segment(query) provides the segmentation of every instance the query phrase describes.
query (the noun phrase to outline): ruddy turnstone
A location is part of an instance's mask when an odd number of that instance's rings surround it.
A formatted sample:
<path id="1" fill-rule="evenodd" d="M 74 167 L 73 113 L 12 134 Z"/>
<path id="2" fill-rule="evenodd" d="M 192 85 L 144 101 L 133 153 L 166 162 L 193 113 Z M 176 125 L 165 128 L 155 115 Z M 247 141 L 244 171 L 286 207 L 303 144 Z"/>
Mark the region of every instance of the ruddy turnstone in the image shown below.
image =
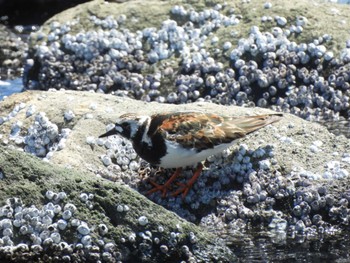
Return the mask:
<path id="1" fill-rule="evenodd" d="M 233 144 L 238 139 L 265 126 L 280 120 L 283 114 L 269 114 L 253 116 L 235 116 L 231 117 L 193 111 L 189 112 L 185 112 L 163 113 L 155 114 L 151 116 L 143 116 L 130 113 L 119 116 L 114 128 L 98 137 L 105 137 L 118 134 L 130 140 L 137 154 L 143 159 L 153 165 L 165 168 L 176 168 L 176 171 L 164 185 L 159 185 L 154 182 L 150 182 L 155 187 L 146 193 L 150 194 L 161 190 L 163 198 L 165 197 L 168 189 L 173 181 L 179 176 L 183 167 L 191 166 L 198 164 L 193 176 L 186 184 L 180 184 L 180 188 L 172 194 L 175 196 L 182 193 L 183 199 L 199 176 L 203 168 L 202 162 L 208 157 L 219 153 Z"/>

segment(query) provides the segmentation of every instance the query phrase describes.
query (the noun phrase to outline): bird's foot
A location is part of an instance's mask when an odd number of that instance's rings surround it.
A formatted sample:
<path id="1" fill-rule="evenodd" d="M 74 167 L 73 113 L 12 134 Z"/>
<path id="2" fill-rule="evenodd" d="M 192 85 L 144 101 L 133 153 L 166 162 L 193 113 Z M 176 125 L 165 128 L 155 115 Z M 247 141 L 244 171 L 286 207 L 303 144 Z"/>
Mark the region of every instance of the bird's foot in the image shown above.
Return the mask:
<path id="1" fill-rule="evenodd" d="M 160 191 L 162 194 L 162 198 L 165 198 L 167 194 L 170 185 L 160 185 L 154 182 L 155 181 L 150 181 L 150 183 L 154 186 L 151 190 L 147 191 L 146 195 L 150 195 L 156 192 Z"/>
<path id="2" fill-rule="evenodd" d="M 180 186 L 181 187 L 170 195 L 175 196 L 177 196 L 182 193 L 182 199 L 184 199 L 187 195 L 189 191 L 200 175 L 203 168 L 203 166 L 200 162 L 197 167 L 197 169 L 192 177 L 187 183 L 183 183 L 179 182 L 176 184 Z"/>
<path id="3" fill-rule="evenodd" d="M 181 187 L 180 188 L 171 194 L 174 198 L 175 197 L 182 193 L 182 199 L 183 199 L 187 196 L 188 192 L 192 187 L 193 184 L 188 183 L 184 183 L 178 182 L 177 185 Z"/>
<path id="4" fill-rule="evenodd" d="M 149 195 L 159 191 L 162 193 L 162 198 L 165 198 L 167 194 L 169 187 L 170 189 L 171 184 L 179 175 L 182 169 L 183 168 L 177 168 L 175 172 L 170 178 L 164 185 L 160 185 L 154 182 L 155 181 L 150 181 L 150 182 L 154 187 L 145 194 L 148 195 Z"/>

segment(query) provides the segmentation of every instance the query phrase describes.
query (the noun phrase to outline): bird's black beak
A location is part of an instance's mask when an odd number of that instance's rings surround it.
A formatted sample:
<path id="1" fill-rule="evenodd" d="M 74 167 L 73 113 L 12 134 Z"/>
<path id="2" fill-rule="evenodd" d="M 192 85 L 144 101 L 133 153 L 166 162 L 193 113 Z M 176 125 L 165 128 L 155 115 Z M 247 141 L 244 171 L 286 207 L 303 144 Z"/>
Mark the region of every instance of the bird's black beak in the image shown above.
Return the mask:
<path id="1" fill-rule="evenodd" d="M 107 137 L 113 135 L 118 134 L 118 133 L 114 128 L 109 131 L 99 136 L 99 138 Z"/>

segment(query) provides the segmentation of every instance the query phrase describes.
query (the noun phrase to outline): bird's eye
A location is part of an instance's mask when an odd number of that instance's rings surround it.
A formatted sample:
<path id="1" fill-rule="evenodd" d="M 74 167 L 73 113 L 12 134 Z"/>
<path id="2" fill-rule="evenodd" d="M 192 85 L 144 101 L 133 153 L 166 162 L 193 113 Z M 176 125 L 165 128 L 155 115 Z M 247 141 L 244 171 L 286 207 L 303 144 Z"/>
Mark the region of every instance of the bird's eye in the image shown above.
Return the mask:
<path id="1" fill-rule="evenodd" d="M 119 123 L 115 125 L 115 129 L 119 132 L 121 133 L 122 132 L 126 130 L 127 129 L 128 129 L 129 124 L 124 122 L 125 123 Z"/>
<path id="2" fill-rule="evenodd" d="M 130 136 L 130 124 L 125 122 L 123 124 L 122 122 L 119 126 L 119 128 L 121 135 L 127 138 L 131 137 Z"/>

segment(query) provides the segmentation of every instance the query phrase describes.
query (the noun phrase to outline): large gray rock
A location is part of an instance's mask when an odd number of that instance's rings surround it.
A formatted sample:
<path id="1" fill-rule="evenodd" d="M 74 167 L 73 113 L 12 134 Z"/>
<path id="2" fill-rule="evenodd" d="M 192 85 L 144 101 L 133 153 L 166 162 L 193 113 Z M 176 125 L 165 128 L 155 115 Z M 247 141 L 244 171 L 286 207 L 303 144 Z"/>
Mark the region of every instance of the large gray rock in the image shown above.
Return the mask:
<path id="1" fill-rule="evenodd" d="M 254 242 L 256 231 L 268 232 L 278 244 L 297 238 L 326 238 L 341 234 L 350 217 L 348 201 L 349 186 L 349 140 L 342 136 L 335 136 L 318 124 L 305 121 L 287 113 L 281 121 L 252 134 L 243 139 L 222 155 L 211 158 L 205 163 L 207 167 L 185 200 L 168 197 L 163 200 L 158 192 L 151 197 L 155 202 L 175 212 L 182 217 L 203 227 L 202 234 L 197 228 L 149 201 L 144 195 L 150 187 L 147 178 L 155 178 L 160 184 L 170 175 L 171 171 L 159 171 L 125 154 L 142 167 L 137 171 L 124 167 L 112 158 L 112 165 L 104 166 L 101 157 L 109 154 L 106 145 L 92 143 L 119 115 L 128 112 L 148 114 L 164 111 L 189 110 L 199 110 L 229 115 L 260 114 L 271 112 L 265 109 L 221 106 L 211 103 L 199 103 L 180 105 L 149 103 L 109 95 L 69 91 L 50 91 L 46 92 L 26 92 L 14 95 L 1 102 L 0 109 L 4 122 L 0 127 L 0 137 L 3 145 L 0 165 L 4 178 L 0 181 L 4 190 L 3 201 L 11 197 L 20 197 L 26 207 L 32 204 L 40 207 L 50 201 L 44 197 L 47 190 L 66 192 L 69 199 L 60 203 L 71 202 L 78 206 L 77 218 L 87 221 L 90 226 L 96 226 L 104 217 L 109 219 L 102 221 L 111 229 L 122 227 L 122 234 L 109 234 L 108 239 L 123 247 L 119 242 L 120 237 L 127 239 L 131 232 L 137 233 L 150 230 L 154 236 L 159 222 L 163 222 L 165 228 L 175 232 L 174 226 L 181 223 L 185 240 L 191 231 L 203 238 L 201 253 L 206 254 L 206 230 L 213 231 L 230 243 L 242 247 L 241 238 Z M 19 138 L 29 136 L 38 112 L 44 112 L 51 125 L 57 125 L 58 133 L 62 133 L 66 127 L 71 129 L 62 149 L 55 151 L 48 149 L 49 165 L 37 159 L 10 149 L 15 147 L 22 151 L 28 145 Z M 91 211 L 78 200 L 81 192 L 95 194 Z M 136 221 L 142 215 L 146 215 L 152 228 L 141 228 Z M 123 215 L 116 212 L 118 203 L 130 206 L 130 211 Z M 26 113 L 33 104 L 37 110 L 32 116 L 26 117 Z M 165 247 L 151 243 L 159 249 L 169 249 L 173 253 L 168 242 Z M 70 110 L 75 117 L 67 122 L 67 115 Z M 131 256 L 133 250 L 129 247 L 128 253 L 122 253 L 124 257 Z M 184 177 L 191 176 L 190 170 L 185 170 Z M 130 185 L 135 190 L 130 190 L 120 184 Z M 257 229 L 248 232 L 253 222 Z M 136 258 L 145 256 L 137 252 Z M 192 251 L 197 259 L 202 260 L 197 254 Z M 148 260 L 155 258 L 153 253 Z M 119 145 L 121 151 L 125 145 Z M 79 243 L 78 238 L 72 243 Z"/>
<path id="2" fill-rule="evenodd" d="M 225 262 L 235 262 L 235 257 L 217 237 L 204 229 L 188 222 L 154 203 L 130 188 L 93 176 L 85 170 L 59 168 L 59 166 L 46 163 L 37 158 L 0 145 L 0 162 L 1 214 L 0 219 L 2 232 L 6 229 L 11 229 L 13 234 L 9 236 L 13 241 L 5 240 L 6 235 L 1 234 L 0 259 L 10 262 L 32 262 L 33 260 L 62 262 L 73 261 L 95 262 L 100 259 L 106 262 L 114 262 L 118 260 L 125 262 L 171 262 L 194 259 L 198 262 L 220 261 Z M 43 237 L 44 230 L 50 233 L 59 233 L 60 241 L 49 242 L 50 236 L 38 243 L 34 241 L 34 237 Z M 61 207 L 63 212 L 56 212 L 52 219 L 48 219 L 49 203 Z M 65 219 L 64 211 L 69 203 L 74 205 L 73 218 Z M 93 241 L 90 246 L 78 247 L 85 242 L 82 238 L 90 235 Z M 73 220 L 81 220 L 81 226 L 88 227 L 90 233 L 82 235 L 84 229 L 73 223 Z M 63 220 L 69 224 L 63 231 L 58 225 Z M 18 225 L 14 222 L 14 218 L 19 219 L 19 214 L 23 214 L 22 222 Z M 87 202 L 83 197 L 85 193 L 92 195 Z M 13 226 L 5 227 L 6 220 L 11 220 Z M 101 224 L 108 228 L 108 232 L 104 233 Z M 31 226 L 32 230 L 27 232 L 23 229 Z M 37 213 L 33 209 L 40 211 L 35 217 L 32 213 Z M 67 195 L 64 199 L 58 197 L 63 194 Z M 45 220 L 50 220 L 50 224 L 45 224 Z M 53 196 L 47 191 L 53 191 Z M 40 227 L 38 221 L 43 223 Z"/>
<path id="3" fill-rule="evenodd" d="M 299 1 L 295 2 L 285 1 L 273 4 L 261 0 L 237 4 L 230 2 L 223 4 L 214 2 L 196 1 L 185 4 L 181 1 L 132 1 L 125 3 L 108 2 L 96 0 L 65 11 L 49 19 L 38 32 L 31 34 L 28 64 L 24 76 L 26 89 L 62 89 L 90 91 L 116 94 L 146 101 L 155 101 L 179 104 L 205 100 L 225 105 L 256 106 L 292 113 L 308 120 L 346 121 L 343 130 L 347 133 L 348 116 L 350 52 L 349 43 L 344 38 L 347 29 L 340 24 L 349 18 L 349 6 L 317 2 Z"/>

